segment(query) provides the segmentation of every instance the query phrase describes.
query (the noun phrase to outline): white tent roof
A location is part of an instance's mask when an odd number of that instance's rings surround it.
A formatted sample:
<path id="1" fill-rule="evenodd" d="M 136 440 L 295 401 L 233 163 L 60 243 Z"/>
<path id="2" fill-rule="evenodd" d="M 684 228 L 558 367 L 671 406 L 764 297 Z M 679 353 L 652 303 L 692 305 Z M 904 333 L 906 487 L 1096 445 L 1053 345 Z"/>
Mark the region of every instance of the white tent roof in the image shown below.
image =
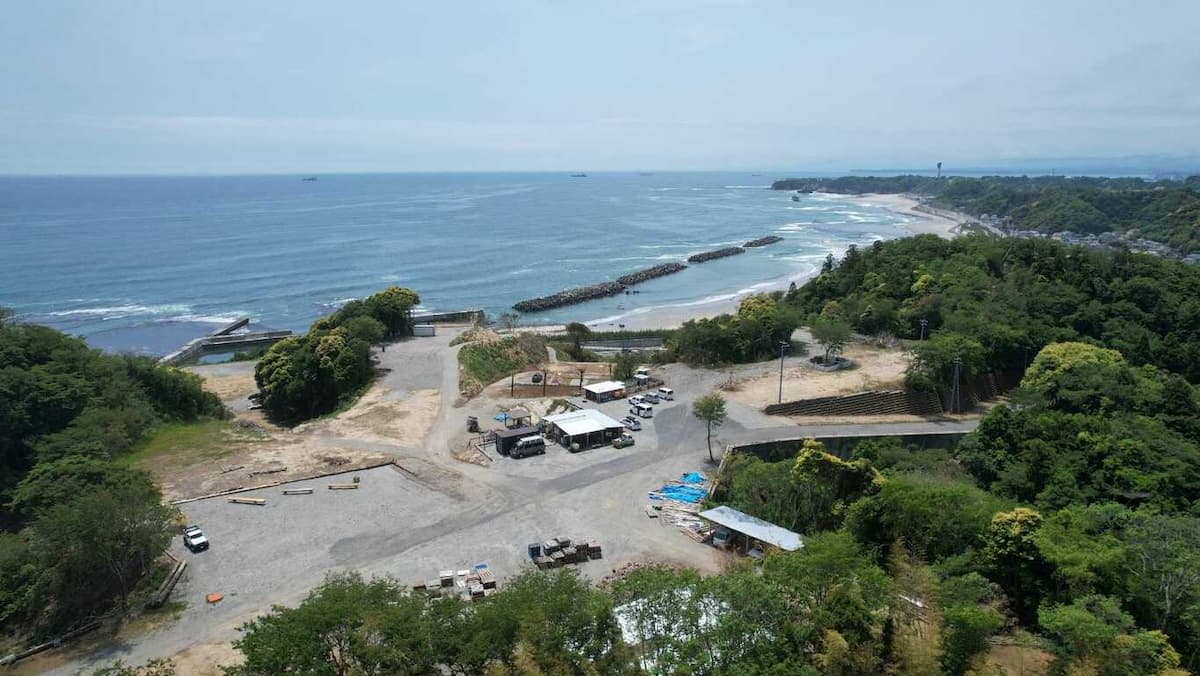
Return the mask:
<path id="1" fill-rule="evenodd" d="M 741 533 L 758 540 L 775 546 L 786 551 L 795 551 L 803 547 L 800 535 L 794 532 L 726 506 L 722 506 L 699 513 L 700 517 L 734 531 Z"/>
<path id="2" fill-rule="evenodd" d="M 582 389 L 597 394 L 602 394 L 624 389 L 625 386 L 623 382 L 617 381 L 604 381 L 587 385 Z"/>
<path id="3" fill-rule="evenodd" d="M 599 411 L 592 409 L 583 409 L 575 411 L 547 416 L 543 419 L 553 424 L 565 434 L 571 436 L 583 435 L 608 429 L 624 427 L 621 423 Z"/>

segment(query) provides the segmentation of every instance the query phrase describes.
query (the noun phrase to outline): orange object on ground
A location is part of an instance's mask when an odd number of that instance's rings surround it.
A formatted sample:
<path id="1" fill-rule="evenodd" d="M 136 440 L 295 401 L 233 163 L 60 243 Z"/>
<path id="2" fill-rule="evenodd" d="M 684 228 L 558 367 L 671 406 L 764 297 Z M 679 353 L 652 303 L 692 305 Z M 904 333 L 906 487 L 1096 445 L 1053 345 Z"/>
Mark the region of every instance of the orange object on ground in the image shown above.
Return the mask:
<path id="1" fill-rule="evenodd" d="M 219 593 L 209 593 L 205 598 L 207 603 L 212 604 L 218 603 L 223 599 L 223 595 Z"/>

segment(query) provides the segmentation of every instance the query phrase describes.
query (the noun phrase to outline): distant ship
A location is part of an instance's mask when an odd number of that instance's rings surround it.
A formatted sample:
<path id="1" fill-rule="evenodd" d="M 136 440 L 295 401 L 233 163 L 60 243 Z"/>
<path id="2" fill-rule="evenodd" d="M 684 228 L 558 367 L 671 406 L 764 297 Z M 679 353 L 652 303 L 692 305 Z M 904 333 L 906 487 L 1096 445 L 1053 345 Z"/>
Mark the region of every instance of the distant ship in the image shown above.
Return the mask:
<path id="1" fill-rule="evenodd" d="M 571 174 L 571 177 L 582 178 L 588 177 L 589 176 L 585 173 L 578 173 L 574 174 Z"/>
<path id="2" fill-rule="evenodd" d="M 310 177 L 306 177 L 302 178 L 302 181 L 316 181 L 319 179 L 315 176 L 308 176 Z"/>
<path id="3" fill-rule="evenodd" d="M 799 196 L 796 195 L 792 195 L 790 199 L 794 202 L 799 202 L 800 200 Z"/>

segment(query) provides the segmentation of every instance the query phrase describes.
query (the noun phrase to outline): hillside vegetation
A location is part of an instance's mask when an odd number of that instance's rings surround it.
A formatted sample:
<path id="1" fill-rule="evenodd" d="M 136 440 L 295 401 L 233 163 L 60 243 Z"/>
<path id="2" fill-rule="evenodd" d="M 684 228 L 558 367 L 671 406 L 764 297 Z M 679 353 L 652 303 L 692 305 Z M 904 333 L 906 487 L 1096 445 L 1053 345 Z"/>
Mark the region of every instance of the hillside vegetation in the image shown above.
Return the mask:
<path id="1" fill-rule="evenodd" d="M 1200 176 L 1193 176 L 1184 181 L 1147 181 L 1135 178 L 1051 177 L 952 177 L 941 179 L 920 176 L 852 177 L 829 179 L 788 179 L 774 183 L 776 189 L 858 194 L 867 193 L 909 193 L 933 196 L 937 205 L 977 216 L 989 215 L 1008 220 L 1014 228 L 1049 233 L 1063 231 L 1093 234 L 1114 232 L 1164 243 L 1183 253 L 1200 252 Z"/>
<path id="2" fill-rule="evenodd" d="M 225 416 L 218 398 L 202 390 L 199 377 L 171 368 L 157 366 L 151 358 L 102 355 L 79 340 L 49 328 L 0 321 L 0 629 L 12 636 L 40 635 L 62 630 L 123 605 L 175 534 L 174 510 L 162 505 L 162 495 L 147 473 L 128 467 L 123 459 L 162 425 Z"/>
<path id="3" fill-rule="evenodd" d="M 852 247 L 840 262 L 829 258 L 818 276 L 789 295 L 786 301 L 808 316 L 839 316 L 863 334 L 892 334 L 912 341 L 921 338 L 921 322 L 926 320 L 930 339 L 912 347 L 916 361 L 912 384 L 943 388 L 948 386 L 954 357 L 962 358 L 967 376 L 983 370 L 1021 371 L 1046 344 L 1059 341 L 1084 341 L 1115 349 L 1131 363 L 1155 365 L 1195 382 L 1200 381 L 1200 268 L 1148 255 L 1070 247 L 1051 240 L 965 237 L 947 241 L 929 235 L 877 243 L 864 251 Z"/>

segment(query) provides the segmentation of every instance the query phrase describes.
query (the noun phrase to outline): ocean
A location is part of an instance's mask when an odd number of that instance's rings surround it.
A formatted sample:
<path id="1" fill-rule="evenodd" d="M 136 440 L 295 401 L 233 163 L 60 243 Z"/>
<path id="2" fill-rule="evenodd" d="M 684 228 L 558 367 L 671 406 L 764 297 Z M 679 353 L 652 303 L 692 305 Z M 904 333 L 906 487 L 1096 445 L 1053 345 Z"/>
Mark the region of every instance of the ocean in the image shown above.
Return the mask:
<path id="1" fill-rule="evenodd" d="M 848 197 L 810 194 L 793 202 L 790 193 L 768 190 L 775 176 L 744 173 L 607 173 L 591 174 L 449 174 L 332 175 L 305 182 L 301 176 L 0 178 L 0 304 L 14 309 L 21 321 L 45 324 L 86 338 L 93 346 L 110 351 L 162 354 L 239 316 L 250 315 L 257 326 L 301 330 L 347 301 L 395 284 L 417 290 L 427 311 L 481 308 L 493 317 L 520 300 L 615 278 L 621 274 L 774 233 L 785 240 L 636 286 L 639 292 L 523 316 L 522 323 L 556 323 L 618 318 L 663 307 L 684 307 L 808 278 L 829 252 L 839 256 L 847 246 L 904 236 L 910 218 Z"/>

